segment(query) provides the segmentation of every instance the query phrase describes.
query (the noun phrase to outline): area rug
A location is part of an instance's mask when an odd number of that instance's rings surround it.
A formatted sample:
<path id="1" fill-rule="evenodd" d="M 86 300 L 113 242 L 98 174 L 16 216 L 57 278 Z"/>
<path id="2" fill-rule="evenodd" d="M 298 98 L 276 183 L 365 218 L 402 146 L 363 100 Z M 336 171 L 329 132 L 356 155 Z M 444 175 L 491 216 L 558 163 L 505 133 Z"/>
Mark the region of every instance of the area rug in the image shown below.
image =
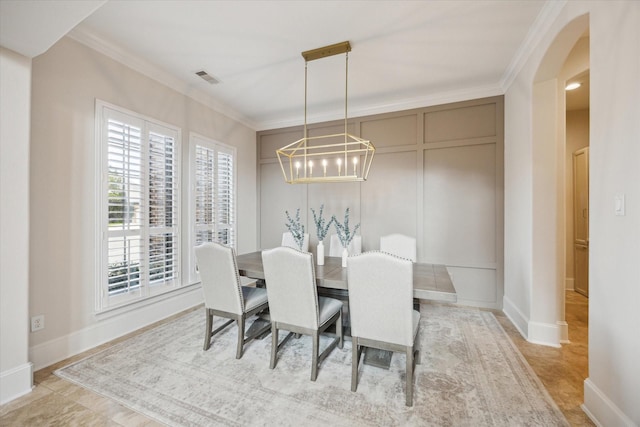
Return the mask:
<path id="1" fill-rule="evenodd" d="M 249 342 L 241 359 L 235 359 L 236 327 L 229 327 L 215 337 L 210 350 L 203 352 L 204 309 L 191 312 L 57 371 L 58 376 L 112 399 L 159 422 L 172 426 L 562 426 L 569 424 L 491 312 L 445 305 L 427 304 L 421 307 L 421 364 L 415 368 L 414 407 L 405 407 L 405 355 L 394 353 L 389 370 L 366 365 L 361 368 L 358 392 L 350 392 L 351 362 L 351 342 L 346 341 L 343 349 L 335 349 L 320 366 L 317 382 L 310 381 L 311 341 L 308 336 L 290 340 L 279 353 L 279 359 L 275 370 L 269 369 L 271 338 Z M 321 340 L 321 350 L 328 344 Z"/>

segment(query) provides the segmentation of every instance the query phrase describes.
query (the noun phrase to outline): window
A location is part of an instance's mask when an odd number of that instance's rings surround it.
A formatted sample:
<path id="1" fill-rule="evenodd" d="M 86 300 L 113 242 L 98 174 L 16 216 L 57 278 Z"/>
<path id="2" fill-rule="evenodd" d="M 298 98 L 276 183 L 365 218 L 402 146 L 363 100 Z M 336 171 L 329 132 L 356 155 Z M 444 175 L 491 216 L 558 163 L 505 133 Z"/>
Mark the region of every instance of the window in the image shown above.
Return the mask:
<path id="1" fill-rule="evenodd" d="M 232 247 L 236 247 L 235 194 L 235 149 L 192 133 L 190 140 L 191 190 L 191 219 L 190 247 L 192 248 L 204 242 L 215 241 Z M 192 249 L 190 257 L 191 261 L 191 275 L 192 281 L 198 281 L 195 265 L 195 256 Z"/>
<path id="2" fill-rule="evenodd" d="M 98 181 L 99 215 L 98 287 L 96 303 L 98 311 L 168 291 L 180 285 L 180 215 L 179 172 L 180 133 L 179 129 L 97 101 L 96 109 L 99 143 L 97 153 L 99 177 Z"/>

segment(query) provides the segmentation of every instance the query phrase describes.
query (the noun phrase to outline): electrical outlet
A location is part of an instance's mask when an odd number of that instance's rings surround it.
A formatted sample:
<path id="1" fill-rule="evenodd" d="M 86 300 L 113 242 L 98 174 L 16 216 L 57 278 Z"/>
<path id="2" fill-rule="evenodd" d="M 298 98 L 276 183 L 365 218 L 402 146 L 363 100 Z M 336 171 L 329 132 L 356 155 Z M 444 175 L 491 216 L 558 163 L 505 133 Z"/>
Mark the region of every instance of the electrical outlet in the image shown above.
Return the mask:
<path id="1" fill-rule="evenodd" d="M 37 316 L 33 316 L 31 319 L 31 332 L 33 332 L 44 329 L 44 315 L 39 315 Z"/>

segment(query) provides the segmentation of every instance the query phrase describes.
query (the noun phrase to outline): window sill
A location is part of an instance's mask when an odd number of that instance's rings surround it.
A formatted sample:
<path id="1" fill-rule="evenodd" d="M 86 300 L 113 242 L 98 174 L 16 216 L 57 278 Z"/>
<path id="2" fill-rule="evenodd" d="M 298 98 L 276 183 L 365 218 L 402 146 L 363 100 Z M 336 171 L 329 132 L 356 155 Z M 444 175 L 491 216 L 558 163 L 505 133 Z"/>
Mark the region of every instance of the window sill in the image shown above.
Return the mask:
<path id="1" fill-rule="evenodd" d="M 95 317 L 99 321 L 115 317 L 122 314 L 140 309 L 178 296 L 199 290 L 200 286 L 200 282 L 196 282 L 159 294 L 142 299 L 129 302 L 113 307 L 108 307 L 94 313 Z"/>

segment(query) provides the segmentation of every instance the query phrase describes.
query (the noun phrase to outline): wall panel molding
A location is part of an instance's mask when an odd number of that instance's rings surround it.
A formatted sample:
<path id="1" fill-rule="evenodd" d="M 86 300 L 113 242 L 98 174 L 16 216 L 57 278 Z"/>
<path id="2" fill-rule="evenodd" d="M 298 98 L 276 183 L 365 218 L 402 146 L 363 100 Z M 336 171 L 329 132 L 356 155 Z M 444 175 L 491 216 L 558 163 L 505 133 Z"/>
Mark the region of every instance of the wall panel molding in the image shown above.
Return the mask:
<path id="1" fill-rule="evenodd" d="M 377 147 L 368 182 L 294 185 L 285 183 L 274 150 L 295 141 L 304 132 L 301 126 L 257 132 L 257 140 L 260 198 L 258 209 L 259 227 L 259 248 L 267 248 L 279 245 L 282 232 L 286 231 L 285 209 L 292 213 L 300 207 L 302 220 L 310 237 L 310 247 L 314 253 L 317 239 L 310 209 L 325 204 L 325 213 L 342 219 L 346 208 L 350 208 L 352 226 L 360 222 L 364 251 L 378 249 L 380 236 L 398 231 L 417 238 L 418 261 L 443 263 L 449 267 L 462 304 L 502 309 L 504 291 L 503 272 L 504 115 L 503 96 L 498 96 L 348 119 L 349 132 L 369 140 Z M 344 127 L 343 121 L 308 124 L 309 135 L 320 135 Z"/>

